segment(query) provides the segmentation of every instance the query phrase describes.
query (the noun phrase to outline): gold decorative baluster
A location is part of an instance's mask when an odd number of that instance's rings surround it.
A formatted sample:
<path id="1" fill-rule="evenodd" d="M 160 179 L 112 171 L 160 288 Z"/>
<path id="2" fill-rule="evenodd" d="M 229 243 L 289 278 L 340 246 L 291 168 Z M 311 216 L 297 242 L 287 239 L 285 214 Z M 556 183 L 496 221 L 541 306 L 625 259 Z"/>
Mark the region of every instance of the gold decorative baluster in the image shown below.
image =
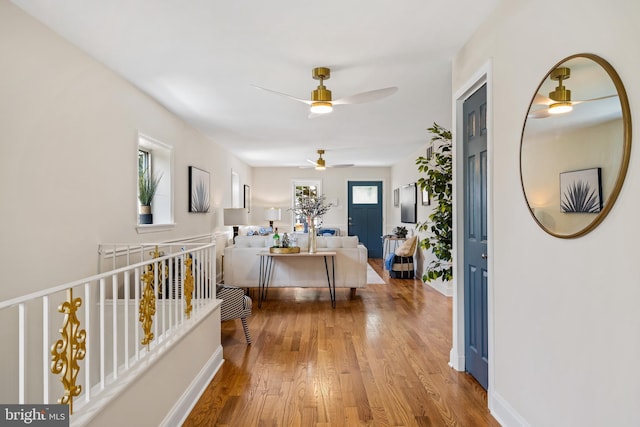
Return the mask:
<path id="1" fill-rule="evenodd" d="M 142 326 L 145 335 L 140 344 L 149 346 L 150 342 L 154 339 L 154 335 L 151 331 L 153 323 L 153 317 L 156 312 L 156 299 L 153 284 L 154 278 L 153 265 L 149 264 L 146 268 L 146 272 L 142 275 L 141 279 L 144 284 L 143 292 L 139 307 L 139 320 Z"/>
<path id="2" fill-rule="evenodd" d="M 184 294 L 186 302 L 185 313 L 188 319 L 190 318 L 190 314 L 193 308 L 191 303 L 193 295 L 194 287 L 194 280 L 192 270 L 192 258 L 187 255 L 185 262 L 185 268 L 186 270 L 184 284 Z"/>
<path id="3" fill-rule="evenodd" d="M 73 293 L 72 289 L 67 289 L 67 300 L 58 307 L 59 312 L 65 314 L 62 328 L 59 330 L 62 338 L 56 341 L 51 350 L 52 358 L 51 372 L 54 374 L 61 374 L 61 380 L 65 390 L 65 394 L 57 400 L 59 404 L 69 404 L 70 415 L 73 413 L 73 398 L 79 396 L 82 390 L 82 386 L 75 383 L 80 369 L 77 361 L 84 359 L 86 352 L 86 331 L 80 328 L 80 323 L 75 313 L 82 304 L 81 298 L 73 298 Z"/>
<path id="4" fill-rule="evenodd" d="M 168 274 L 166 265 L 160 265 L 156 263 L 147 265 L 145 273 L 141 277 L 144 287 L 139 309 L 139 321 L 142 325 L 145 335 L 140 344 L 149 346 L 150 342 L 154 340 L 154 335 L 151 331 L 153 323 L 153 317 L 156 313 L 156 298 L 154 288 L 154 265 L 158 265 L 158 281 L 159 287 L 158 292 L 159 296 L 162 295 L 162 287 Z M 160 252 L 157 245 L 155 250 L 149 253 L 154 259 L 164 256 L 164 252 Z"/>

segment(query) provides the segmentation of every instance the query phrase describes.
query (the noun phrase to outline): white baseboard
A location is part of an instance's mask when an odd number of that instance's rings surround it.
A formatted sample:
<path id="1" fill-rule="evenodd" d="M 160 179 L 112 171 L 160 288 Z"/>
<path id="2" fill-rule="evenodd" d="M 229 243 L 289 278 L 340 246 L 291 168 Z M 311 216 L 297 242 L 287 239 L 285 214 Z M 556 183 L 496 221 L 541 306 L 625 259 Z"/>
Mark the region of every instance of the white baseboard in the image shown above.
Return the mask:
<path id="1" fill-rule="evenodd" d="M 453 285 L 452 281 L 445 282 L 439 279 L 436 280 L 425 282 L 430 286 L 442 294 L 449 297 L 453 297 Z"/>
<path id="2" fill-rule="evenodd" d="M 450 357 L 449 366 L 450 366 L 457 371 L 464 371 L 465 369 L 465 359 L 464 355 L 459 355 L 455 350 L 453 347 L 450 352 Z"/>
<path id="3" fill-rule="evenodd" d="M 488 396 L 489 409 L 492 415 L 500 424 L 501 426 L 508 427 L 530 427 L 529 423 L 512 407 L 508 403 L 504 398 L 497 393 L 493 392 Z"/>
<path id="4" fill-rule="evenodd" d="M 163 427 L 172 427 L 182 425 L 206 388 L 209 384 L 224 362 L 222 346 L 219 346 L 215 353 L 214 353 L 191 383 L 166 416 L 160 425 Z"/>

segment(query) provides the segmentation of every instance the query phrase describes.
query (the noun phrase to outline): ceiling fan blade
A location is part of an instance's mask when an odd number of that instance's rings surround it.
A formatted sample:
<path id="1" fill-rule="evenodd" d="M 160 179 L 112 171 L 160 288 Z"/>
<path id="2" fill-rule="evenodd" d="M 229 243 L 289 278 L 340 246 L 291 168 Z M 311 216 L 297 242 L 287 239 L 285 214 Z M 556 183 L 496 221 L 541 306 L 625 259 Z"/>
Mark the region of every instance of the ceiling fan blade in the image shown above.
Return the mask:
<path id="1" fill-rule="evenodd" d="M 335 165 L 328 165 L 325 167 L 330 168 L 341 168 L 352 167 L 355 165 L 353 164 L 339 164 Z"/>
<path id="2" fill-rule="evenodd" d="M 543 108 L 545 109 L 534 110 L 536 111 L 532 111 L 527 115 L 527 119 L 528 118 L 536 119 L 549 117 L 551 115 L 548 108 Z"/>
<path id="3" fill-rule="evenodd" d="M 387 97 L 393 94 L 398 91 L 398 87 L 387 87 L 389 88 L 384 88 L 360 93 L 352 95 L 336 100 L 332 102 L 333 105 L 356 104 L 371 102 Z"/>
<path id="4" fill-rule="evenodd" d="M 254 85 L 250 85 L 257 89 L 272 93 L 277 95 L 286 97 L 308 105 L 311 105 L 312 101 L 299 98 L 283 93 L 279 92 L 269 89 Z"/>
<path id="5" fill-rule="evenodd" d="M 577 100 L 572 102 L 572 105 L 576 105 L 581 103 L 588 102 L 597 101 L 611 98 L 619 96 L 616 94 L 612 94 L 614 95 L 609 95 L 595 98 L 583 100 Z"/>
<path id="6" fill-rule="evenodd" d="M 317 163 L 314 161 L 307 159 L 307 162 L 314 166 L 317 166 Z"/>
<path id="7" fill-rule="evenodd" d="M 550 105 L 555 102 L 556 102 L 549 98 L 538 93 L 537 93 L 534 98 L 532 104 L 537 105 Z"/>

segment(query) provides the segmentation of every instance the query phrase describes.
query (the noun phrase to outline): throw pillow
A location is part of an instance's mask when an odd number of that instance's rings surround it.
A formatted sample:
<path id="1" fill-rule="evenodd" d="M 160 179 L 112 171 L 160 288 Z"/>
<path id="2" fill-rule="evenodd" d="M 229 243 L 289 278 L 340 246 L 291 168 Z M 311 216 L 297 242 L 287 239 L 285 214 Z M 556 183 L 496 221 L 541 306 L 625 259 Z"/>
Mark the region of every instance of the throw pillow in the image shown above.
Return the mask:
<path id="1" fill-rule="evenodd" d="M 417 240 L 417 236 L 412 236 L 412 237 L 406 240 L 402 245 L 395 249 L 395 255 L 407 257 L 412 256 L 415 250 L 415 248 Z"/>

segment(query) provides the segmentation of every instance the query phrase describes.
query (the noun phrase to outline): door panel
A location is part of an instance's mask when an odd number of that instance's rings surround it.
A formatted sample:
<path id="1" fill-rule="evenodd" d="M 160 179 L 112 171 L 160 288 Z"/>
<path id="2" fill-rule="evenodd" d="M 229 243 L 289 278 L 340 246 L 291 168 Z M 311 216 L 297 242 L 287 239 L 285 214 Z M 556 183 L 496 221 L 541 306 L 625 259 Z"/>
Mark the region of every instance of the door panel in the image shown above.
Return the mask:
<path id="1" fill-rule="evenodd" d="M 465 321 L 465 357 L 466 369 L 486 389 L 488 385 L 488 325 L 487 294 L 488 287 L 487 254 L 487 143 L 486 120 L 486 86 L 483 86 L 464 102 L 463 114 L 466 119 L 464 125 L 464 154 L 466 168 L 464 172 L 465 194 L 465 231 L 464 261 L 465 265 L 464 289 Z"/>
<path id="2" fill-rule="evenodd" d="M 353 236 L 358 236 L 360 242 L 368 248 L 368 258 L 382 258 L 382 182 L 376 181 L 348 181 L 348 235 Z"/>

